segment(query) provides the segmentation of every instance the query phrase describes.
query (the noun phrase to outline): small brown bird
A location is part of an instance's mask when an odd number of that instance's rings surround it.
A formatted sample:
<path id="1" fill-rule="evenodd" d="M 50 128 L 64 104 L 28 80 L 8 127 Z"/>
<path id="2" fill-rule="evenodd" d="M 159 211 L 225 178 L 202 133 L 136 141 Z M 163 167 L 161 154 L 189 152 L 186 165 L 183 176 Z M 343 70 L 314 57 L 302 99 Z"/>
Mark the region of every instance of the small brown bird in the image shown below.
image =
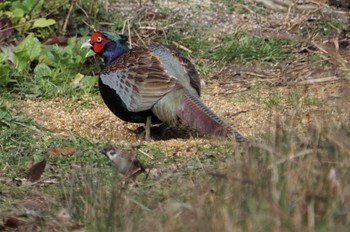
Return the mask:
<path id="1" fill-rule="evenodd" d="M 103 148 L 102 152 L 112 163 L 117 169 L 119 172 L 125 175 L 130 176 L 135 176 L 143 172 L 145 172 L 145 169 L 138 159 L 137 159 L 132 151 L 128 150 L 121 150 L 110 144 L 108 144 Z"/>

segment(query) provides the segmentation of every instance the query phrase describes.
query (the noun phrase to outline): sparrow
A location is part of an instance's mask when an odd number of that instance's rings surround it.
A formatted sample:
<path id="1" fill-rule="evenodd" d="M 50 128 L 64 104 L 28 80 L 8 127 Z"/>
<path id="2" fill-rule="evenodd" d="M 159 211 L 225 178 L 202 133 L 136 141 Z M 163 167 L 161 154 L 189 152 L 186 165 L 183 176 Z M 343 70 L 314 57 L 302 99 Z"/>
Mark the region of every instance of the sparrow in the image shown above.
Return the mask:
<path id="1" fill-rule="evenodd" d="M 118 171 L 124 175 L 131 176 L 135 176 L 143 172 L 146 172 L 144 167 L 134 154 L 134 152 L 130 150 L 122 150 L 118 148 L 117 148 L 111 144 L 107 144 L 102 150 L 102 153 L 110 160 L 112 164 Z"/>

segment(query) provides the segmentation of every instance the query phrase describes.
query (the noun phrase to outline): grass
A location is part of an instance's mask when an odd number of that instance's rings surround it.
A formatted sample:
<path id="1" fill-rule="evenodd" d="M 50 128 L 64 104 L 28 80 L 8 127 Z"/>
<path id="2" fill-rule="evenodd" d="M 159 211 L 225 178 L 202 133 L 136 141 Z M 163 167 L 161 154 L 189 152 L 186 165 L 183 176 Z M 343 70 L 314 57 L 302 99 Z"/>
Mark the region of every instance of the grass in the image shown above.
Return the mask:
<path id="1" fill-rule="evenodd" d="M 105 158 L 100 153 L 100 144 L 76 136 L 68 137 L 59 137 L 31 120 L 20 116 L 15 116 L 7 107 L 1 107 L 1 171 L 3 177 L 24 180 L 31 161 L 39 161 L 46 157 L 48 166 L 43 177 L 60 176 L 60 185 L 49 185 L 26 187 L 23 181 L 19 186 L 4 184 L 0 184 L 2 196 L 0 202 L 4 207 L 0 214 L 5 214 L 15 204 L 20 206 L 23 198 L 35 201 L 39 195 L 51 204 L 40 228 L 53 227 L 62 230 L 83 226 L 88 231 L 132 231 L 144 230 L 167 231 L 179 230 L 184 231 L 203 230 L 220 231 L 230 228 L 246 231 L 268 231 L 281 229 L 285 231 L 306 230 L 343 230 L 349 226 L 350 222 L 346 216 L 348 204 L 346 200 L 350 193 L 346 187 L 348 183 L 350 163 L 346 162 L 350 145 L 349 123 L 345 121 L 339 125 L 325 124 L 319 119 L 309 126 L 306 133 L 300 134 L 287 117 L 278 120 L 270 133 L 262 134 L 259 139 L 249 145 L 239 147 L 229 141 L 212 140 L 207 144 L 200 144 L 192 148 L 195 156 L 168 158 L 164 160 L 164 148 L 145 144 L 142 150 L 154 156 L 154 165 L 163 171 L 163 178 L 156 180 L 150 178 L 145 181 L 143 174 L 137 178 L 136 183 L 125 181 L 123 176 L 115 173 Z M 47 148 L 57 146 L 70 146 L 76 148 L 75 154 L 67 157 L 46 155 Z M 58 223 L 60 219 L 56 213 L 63 209 L 67 210 L 71 218 L 69 223 Z M 296 105 L 299 94 L 291 94 L 286 100 Z M 145 164 L 150 161 L 142 160 Z"/>
<path id="2" fill-rule="evenodd" d="M 330 19 L 332 20 L 326 20 L 320 23 L 317 23 L 316 28 L 316 32 L 317 32 L 322 35 L 327 36 L 333 35 L 337 33 L 337 31 L 345 30 L 347 27 L 347 25 L 343 22 L 339 21 L 335 19 Z"/>
<path id="3" fill-rule="evenodd" d="M 350 145 L 345 138 L 349 138 L 348 126 L 341 128 L 327 128 L 308 134 L 306 140 L 290 130 L 275 129 L 275 141 L 266 141 L 243 148 L 243 156 L 235 153 L 226 157 L 225 161 L 216 161 L 214 169 L 201 160 L 206 154 L 200 152 L 199 161 L 194 158 L 186 161 L 186 165 L 169 179 L 164 179 L 156 182 L 150 181 L 140 181 L 137 187 L 130 187 L 118 178 L 111 177 L 101 177 L 98 170 L 79 170 L 80 178 L 69 178 L 75 181 L 70 190 L 69 200 L 71 209 L 75 214 L 91 231 L 102 230 L 110 231 L 123 230 L 157 230 L 211 230 L 220 231 L 230 228 L 247 231 L 267 231 L 282 228 L 286 231 L 313 229 L 320 231 L 327 229 L 345 229 L 349 222 L 341 212 L 340 208 L 346 208 L 348 203 L 344 202 L 344 197 L 350 194 L 343 186 L 349 177 L 347 170 L 349 163 L 345 164 L 341 162 L 347 155 L 344 148 Z M 237 150 L 231 145 L 227 145 L 226 149 Z M 94 181 L 101 178 L 103 183 Z M 344 136 L 341 140 L 337 134 Z M 336 176 L 330 176 L 334 171 Z M 335 145 L 334 140 L 339 140 Z"/>
<path id="4" fill-rule="evenodd" d="M 95 86 L 99 63 L 90 57 L 84 64 L 78 58 L 86 55 L 76 50 L 80 45 L 74 45 L 72 51 L 58 50 L 43 51 L 42 55 L 49 57 L 57 51 L 57 67 L 49 66 L 52 75 L 46 75 L 48 69 L 44 67 L 37 68 L 39 58 L 35 58 L 23 76 L 17 76 L 8 85 L 1 87 L 0 105 L 0 215 L 3 221 L 0 227 L 2 231 L 7 216 L 26 221 L 23 225 L 18 225 L 18 230 L 67 231 L 79 229 L 90 231 L 300 231 L 346 231 L 350 224 L 349 209 L 349 171 L 350 127 L 348 119 L 348 82 L 328 84 L 328 88 L 334 88 L 335 99 L 328 99 L 327 95 L 334 92 L 319 88 L 297 88 L 293 86 L 282 87 L 266 84 L 269 79 L 262 76 L 251 84 L 250 79 L 242 77 L 226 88 L 248 89 L 236 95 L 230 94 L 225 101 L 233 104 L 218 106 L 218 98 L 205 89 L 204 98 L 215 101 L 214 105 L 222 114 L 243 111 L 248 112 L 233 116 L 233 121 L 246 130 L 250 143 L 240 146 L 228 139 L 182 138 L 149 142 L 137 142 L 136 156 L 145 164 L 150 164 L 162 173 L 160 179 L 142 174 L 132 181 L 117 173 L 100 151 L 103 145 L 111 140 L 108 136 L 98 141 L 92 136 L 80 136 L 72 131 L 64 135 L 57 131 L 52 131 L 35 121 L 35 116 L 26 114 L 22 99 L 30 98 L 43 103 L 40 99 L 70 99 L 64 103 L 67 114 L 89 108 L 93 112 L 97 102 L 102 103 Z M 230 76 L 237 70 L 223 69 L 234 64 L 238 69 L 245 65 L 255 72 L 254 64 L 267 63 L 277 66 L 288 58 L 293 59 L 293 54 L 287 53 L 287 47 L 299 47 L 298 40 L 282 39 L 275 35 L 268 37 L 255 36 L 254 32 L 223 33 L 211 40 L 211 28 L 203 23 L 194 21 L 180 30 L 167 30 L 160 35 L 154 32 L 152 39 L 169 44 L 174 41 L 188 49 L 178 48 L 195 62 L 207 79 L 213 74 Z M 47 164 L 40 181 L 32 183 L 27 180 L 27 173 L 32 164 L 45 159 Z M 242 7 L 239 0 L 235 6 L 228 1 L 221 1 L 229 8 L 226 13 L 243 13 L 247 15 L 260 5 Z M 68 156 L 47 154 L 51 147 L 70 147 L 75 149 L 74 154 Z M 120 30 L 124 24 L 124 18 L 119 17 L 108 26 Z M 320 23 L 316 29 L 327 33 L 329 24 Z M 159 24 L 144 24 L 158 27 L 173 23 L 162 19 Z M 101 123 L 107 123 L 110 128 L 121 129 L 102 117 Z M 220 88 L 223 83 L 209 84 L 208 89 Z M 171 7 L 162 11 L 166 16 L 174 13 Z M 117 146 L 126 148 L 131 145 L 117 141 Z M 174 22 L 182 20 L 182 16 L 172 15 Z M 126 131 L 134 127 L 127 123 L 122 129 Z M 80 86 L 74 89 L 71 83 L 75 79 Z M 322 56 L 314 55 L 311 59 L 322 61 Z M 261 9 L 259 17 L 266 15 L 266 9 Z M 91 30 L 81 28 L 83 35 Z M 197 9 L 191 13 L 203 13 Z M 151 16 L 158 11 L 149 11 Z M 82 80 L 77 73 L 85 76 Z M 71 65 L 66 69 L 66 61 Z M 149 154 L 153 160 L 143 154 Z M 344 27 L 333 23 L 338 28 Z M 97 126 L 95 130 L 103 130 Z"/>
<path id="5" fill-rule="evenodd" d="M 287 46 L 293 46 L 294 42 L 288 39 L 272 38 L 263 38 L 243 32 L 241 32 L 231 35 L 227 35 L 223 37 L 220 47 L 212 51 L 212 53 L 208 55 L 208 58 L 213 60 L 220 61 L 224 60 L 228 62 L 236 61 L 241 62 L 249 62 L 253 61 L 266 62 L 276 62 L 284 59 L 288 57 L 288 55 L 284 49 Z"/>

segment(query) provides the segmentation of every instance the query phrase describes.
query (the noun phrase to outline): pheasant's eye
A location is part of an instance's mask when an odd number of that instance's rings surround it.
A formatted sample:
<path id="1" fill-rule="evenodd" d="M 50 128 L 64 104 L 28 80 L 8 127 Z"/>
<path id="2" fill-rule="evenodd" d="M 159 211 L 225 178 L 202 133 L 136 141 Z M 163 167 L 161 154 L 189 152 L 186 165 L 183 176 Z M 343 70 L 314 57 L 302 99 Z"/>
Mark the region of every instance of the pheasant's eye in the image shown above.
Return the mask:
<path id="1" fill-rule="evenodd" d="M 101 37 L 97 37 L 96 40 L 97 42 L 101 42 L 102 40 L 102 38 Z"/>

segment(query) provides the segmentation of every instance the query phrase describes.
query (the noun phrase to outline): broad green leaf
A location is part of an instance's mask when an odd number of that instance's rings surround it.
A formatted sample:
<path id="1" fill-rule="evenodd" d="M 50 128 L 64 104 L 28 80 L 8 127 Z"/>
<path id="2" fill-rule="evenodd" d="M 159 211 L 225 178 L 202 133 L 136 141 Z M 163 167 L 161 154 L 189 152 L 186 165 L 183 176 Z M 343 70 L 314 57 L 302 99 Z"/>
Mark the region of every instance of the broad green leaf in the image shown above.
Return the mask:
<path id="1" fill-rule="evenodd" d="M 51 77 L 52 76 L 52 72 L 50 68 L 50 67 L 45 64 L 39 64 L 35 67 L 34 72 L 35 78 Z"/>
<path id="2" fill-rule="evenodd" d="M 24 15 L 24 11 L 23 10 L 19 8 L 14 8 L 16 9 L 12 10 L 12 16 L 15 18 L 22 18 Z"/>
<path id="3" fill-rule="evenodd" d="M 65 70 L 70 63 L 68 62 L 70 61 L 66 61 L 65 52 L 64 50 L 59 47 L 54 45 L 49 45 L 51 46 L 45 46 L 44 49 L 39 58 L 39 62 L 41 63 L 45 63 L 49 65 L 57 68 L 61 68 L 62 59 L 63 60 L 65 60 L 63 63 L 64 63 L 64 67 L 63 67 Z"/>
<path id="4" fill-rule="evenodd" d="M 34 14 L 38 12 L 42 7 L 42 6 L 45 1 L 43 0 L 21 0 L 19 1 L 13 1 L 12 3 L 12 7 L 15 8 L 20 8 L 27 12 L 31 10 L 32 10 Z M 35 7 L 34 9 L 32 8 Z"/>
<path id="5" fill-rule="evenodd" d="M 19 8 L 15 8 L 15 9 L 11 11 L 7 11 L 3 13 L 8 16 L 13 22 L 13 19 L 18 19 L 23 17 L 24 16 L 24 12 L 23 10 Z"/>
<path id="6" fill-rule="evenodd" d="M 13 49 L 14 59 L 14 61 L 16 65 L 16 67 L 20 73 L 26 70 L 29 66 L 30 62 L 34 61 L 37 57 L 38 58 L 41 52 L 41 44 L 37 38 L 35 37 L 33 33 L 30 33 L 18 46 Z"/>
<path id="7" fill-rule="evenodd" d="M 52 25 L 56 23 L 54 19 L 39 18 L 35 20 L 33 24 L 32 29 L 35 28 L 41 28 L 46 27 Z"/>
<path id="8" fill-rule="evenodd" d="M 4 53 L 0 53 L 0 64 L 4 63 L 6 60 L 8 56 L 8 54 Z"/>

